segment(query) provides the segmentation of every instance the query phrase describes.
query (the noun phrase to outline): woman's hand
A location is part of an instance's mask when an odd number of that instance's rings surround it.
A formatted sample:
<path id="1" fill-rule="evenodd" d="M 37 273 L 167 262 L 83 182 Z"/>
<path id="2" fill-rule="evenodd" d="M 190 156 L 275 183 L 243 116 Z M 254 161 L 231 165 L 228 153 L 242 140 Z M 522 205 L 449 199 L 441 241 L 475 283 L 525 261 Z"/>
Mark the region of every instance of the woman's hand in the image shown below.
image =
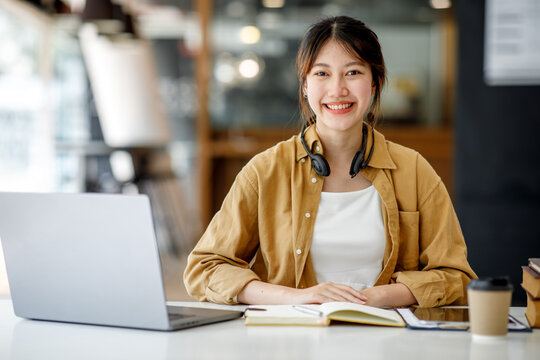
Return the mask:
<path id="1" fill-rule="evenodd" d="M 325 282 L 309 288 L 303 289 L 294 289 L 298 291 L 296 295 L 297 303 L 302 303 L 321 304 L 327 302 L 339 301 L 356 303 L 361 304 L 365 304 L 367 297 L 360 292 L 348 286 L 331 282 Z"/>

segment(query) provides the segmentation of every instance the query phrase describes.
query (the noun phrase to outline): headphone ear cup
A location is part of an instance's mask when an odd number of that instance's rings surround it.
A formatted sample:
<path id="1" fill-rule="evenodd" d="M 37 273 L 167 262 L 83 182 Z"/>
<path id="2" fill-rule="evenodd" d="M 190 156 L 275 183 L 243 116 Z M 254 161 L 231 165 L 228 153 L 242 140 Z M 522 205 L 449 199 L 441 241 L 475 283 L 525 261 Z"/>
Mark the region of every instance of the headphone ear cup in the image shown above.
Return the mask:
<path id="1" fill-rule="evenodd" d="M 351 163 L 349 174 L 352 178 L 356 176 L 360 170 L 364 168 L 363 166 L 363 162 L 364 152 L 362 151 L 357 151 Z"/>
<path id="2" fill-rule="evenodd" d="M 366 168 L 370 160 L 373 150 L 374 143 L 373 132 L 372 133 L 372 137 L 373 139 L 371 149 L 367 159 L 364 160 L 365 153 L 367 144 L 367 128 L 365 124 L 362 129 L 362 146 L 361 150 L 356 153 L 351 163 L 349 175 L 353 178 L 357 175 L 359 171 Z"/>
<path id="3" fill-rule="evenodd" d="M 311 163 L 312 167 L 317 174 L 321 176 L 328 176 L 330 173 L 330 167 L 326 159 L 320 154 L 312 154 L 311 156 L 310 154 Z"/>

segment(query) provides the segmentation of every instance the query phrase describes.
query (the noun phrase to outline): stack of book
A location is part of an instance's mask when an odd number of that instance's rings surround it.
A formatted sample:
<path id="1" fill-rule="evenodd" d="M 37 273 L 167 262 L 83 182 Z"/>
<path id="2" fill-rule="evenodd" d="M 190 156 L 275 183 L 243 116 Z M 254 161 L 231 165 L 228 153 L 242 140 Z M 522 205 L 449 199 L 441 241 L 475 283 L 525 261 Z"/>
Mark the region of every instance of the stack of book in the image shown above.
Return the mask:
<path id="1" fill-rule="evenodd" d="M 523 266 L 523 281 L 521 285 L 525 290 L 527 294 L 527 302 L 526 317 L 532 327 L 540 328 L 540 258 L 530 258 L 528 266 Z"/>

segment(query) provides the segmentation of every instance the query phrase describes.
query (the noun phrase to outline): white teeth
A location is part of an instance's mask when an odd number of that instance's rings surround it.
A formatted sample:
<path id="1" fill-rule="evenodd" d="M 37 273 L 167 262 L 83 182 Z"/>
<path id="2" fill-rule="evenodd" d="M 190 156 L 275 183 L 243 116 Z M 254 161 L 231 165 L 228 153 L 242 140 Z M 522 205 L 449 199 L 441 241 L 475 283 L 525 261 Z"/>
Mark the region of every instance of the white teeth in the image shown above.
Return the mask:
<path id="1" fill-rule="evenodd" d="M 327 105 L 328 107 L 329 108 L 333 110 L 339 110 L 348 108 L 352 106 L 352 103 L 348 103 L 350 104 L 331 105 Z"/>

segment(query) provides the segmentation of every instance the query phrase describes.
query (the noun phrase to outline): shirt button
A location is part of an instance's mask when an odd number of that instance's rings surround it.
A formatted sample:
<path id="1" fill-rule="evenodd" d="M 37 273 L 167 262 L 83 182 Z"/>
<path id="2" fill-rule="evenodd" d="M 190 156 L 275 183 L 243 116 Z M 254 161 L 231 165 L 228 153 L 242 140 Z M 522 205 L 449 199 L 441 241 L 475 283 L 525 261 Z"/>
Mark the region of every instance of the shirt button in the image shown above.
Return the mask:
<path id="1" fill-rule="evenodd" d="M 296 252 L 299 256 L 302 252 L 302 250 L 301 249 L 297 249 Z"/>
<path id="2" fill-rule="evenodd" d="M 302 163 L 305 163 L 306 161 L 305 157 L 304 159 L 303 157 L 301 160 Z"/>
<path id="3" fill-rule="evenodd" d="M 316 183 L 317 181 L 317 179 L 315 178 L 313 178 L 311 179 L 312 183 Z"/>
<path id="4" fill-rule="evenodd" d="M 309 212 L 308 211 L 305 215 L 306 218 L 310 218 L 310 216 L 311 216 Z"/>
<path id="5" fill-rule="evenodd" d="M 318 146 L 316 146 L 316 151 L 319 152 L 320 151 L 320 147 Z"/>

